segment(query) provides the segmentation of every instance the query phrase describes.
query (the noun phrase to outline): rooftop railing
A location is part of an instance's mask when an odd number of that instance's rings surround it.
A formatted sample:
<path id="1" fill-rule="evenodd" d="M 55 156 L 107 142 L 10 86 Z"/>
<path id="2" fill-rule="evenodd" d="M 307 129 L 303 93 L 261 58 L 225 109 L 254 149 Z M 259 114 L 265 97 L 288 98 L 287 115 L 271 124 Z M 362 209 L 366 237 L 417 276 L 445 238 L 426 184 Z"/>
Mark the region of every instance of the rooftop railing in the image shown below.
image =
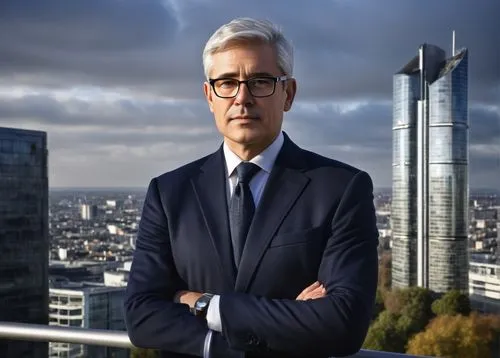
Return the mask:
<path id="1" fill-rule="evenodd" d="M 123 348 L 134 348 L 128 336 L 127 332 L 95 329 L 87 329 L 79 327 L 74 327 L 52 326 L 36 324 L 5 322 L 0 322 L 0 339 L 6 339 L 30 341 L 68 343 Z M 424 358 L 411 355 L 376 351 L 366 350 L 363 350 L 350 357 L 357 358 Z"/>

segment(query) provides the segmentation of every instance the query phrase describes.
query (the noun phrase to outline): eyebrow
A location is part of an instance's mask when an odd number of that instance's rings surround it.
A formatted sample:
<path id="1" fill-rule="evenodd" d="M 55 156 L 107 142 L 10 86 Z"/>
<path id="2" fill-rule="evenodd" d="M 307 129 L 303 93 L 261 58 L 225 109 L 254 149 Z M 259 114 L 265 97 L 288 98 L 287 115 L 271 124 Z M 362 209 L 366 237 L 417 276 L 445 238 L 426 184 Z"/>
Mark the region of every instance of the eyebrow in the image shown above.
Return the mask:
<path id="1" fill-rule="evenodd" d="M 255 73 L 251 73 L 248 78 L 263 77 L 277 77 L 277 76 L 268 72 L 253 72 Z M 229 78 L 234 78 L 239 76 L 239 74 L 235 72 L 227 72 L 213 78 L 216 78 L 214 79 Z"/>

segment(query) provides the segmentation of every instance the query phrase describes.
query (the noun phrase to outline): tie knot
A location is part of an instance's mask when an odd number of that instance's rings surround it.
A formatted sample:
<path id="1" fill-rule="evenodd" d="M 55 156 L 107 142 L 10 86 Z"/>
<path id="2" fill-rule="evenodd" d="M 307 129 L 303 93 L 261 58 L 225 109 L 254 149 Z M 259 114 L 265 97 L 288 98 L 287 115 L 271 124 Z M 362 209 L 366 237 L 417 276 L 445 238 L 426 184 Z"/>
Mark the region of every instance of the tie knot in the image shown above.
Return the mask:
<path id="1" fill-rule="evenodd" d="M 260 169 L 256 164 L 249 162 L 241 162 L 236 168 L 239 183 L 249 183 L 252 178 Z"/>

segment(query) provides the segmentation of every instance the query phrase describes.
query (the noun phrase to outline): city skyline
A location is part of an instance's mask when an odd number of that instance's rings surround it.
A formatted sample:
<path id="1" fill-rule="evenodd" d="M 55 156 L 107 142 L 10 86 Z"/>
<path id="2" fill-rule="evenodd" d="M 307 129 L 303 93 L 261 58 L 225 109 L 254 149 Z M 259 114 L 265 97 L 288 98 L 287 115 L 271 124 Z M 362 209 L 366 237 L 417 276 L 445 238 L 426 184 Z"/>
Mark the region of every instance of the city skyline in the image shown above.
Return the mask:
<path id="1" fill-rule="evenodd" d="M 294 108 L 285 117 L 284 128 L 299 145 L 364 169 L 372 175 L 376 189 L 391 186 L 392 116 L 392 73 L 424 42 L 434 43 L 450 52 L 452 31 L 457 31 L 457 49 L 466 45 L 473 54 L 470 59 L 470 154 L 469 167 L 471 188 L 500 189 L 497 179 L 500 173 L 500 125 L 498 49 L 491 44 L 500 43 L 500 31 L 495 24 L 500 5 L 494 1 L 477 4 L 464 1 L 422 2 L 418 4 L 359 1 L 304 4 L 292 1 L 286 7 L 262 2 L 225 4 L 221 1 L 150 1 L 140 2 L 89 1 L 84 4 L 50 1 L 41 8 L 26 0 L 0 6 L 0 30 L 11 35 L 0 40 L 0 47 L 5 59 L 0 65 L 0 126 L 47 131 L 49 147 L 49 184 L 51 188 L 76 187 L 123 187 L 144 188 L 152 177 L 216 150 L 221 141 L 203 97 L 201 55 L 202 48 L 210 33 L 223 23 L 237 16 L 265 17 L 280 24 L 295 46 L 295 76 L 298 80 L 299 90 Z"/>

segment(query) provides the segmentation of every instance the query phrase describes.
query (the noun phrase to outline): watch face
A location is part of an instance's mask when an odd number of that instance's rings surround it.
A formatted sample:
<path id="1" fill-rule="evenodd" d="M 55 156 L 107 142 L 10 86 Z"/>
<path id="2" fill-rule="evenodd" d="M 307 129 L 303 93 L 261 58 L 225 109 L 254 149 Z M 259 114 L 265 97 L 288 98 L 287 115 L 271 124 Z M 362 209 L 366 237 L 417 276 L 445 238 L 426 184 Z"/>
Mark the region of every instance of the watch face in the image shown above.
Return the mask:
<path id="1" fill-rule="evenodd" d="M 203 308 L 207 306 L 207 302 L 203 300 L 203 301 L 198 302 L 198 306 L 199 308 Z"/>
<path id="2" fill-rule="evenodd" d="M 196 308 L 199 309 L 203 309 L 207 306 L 209 302 L 209 298 L 204 296 L 201 296 L 196 303 Z"/>

